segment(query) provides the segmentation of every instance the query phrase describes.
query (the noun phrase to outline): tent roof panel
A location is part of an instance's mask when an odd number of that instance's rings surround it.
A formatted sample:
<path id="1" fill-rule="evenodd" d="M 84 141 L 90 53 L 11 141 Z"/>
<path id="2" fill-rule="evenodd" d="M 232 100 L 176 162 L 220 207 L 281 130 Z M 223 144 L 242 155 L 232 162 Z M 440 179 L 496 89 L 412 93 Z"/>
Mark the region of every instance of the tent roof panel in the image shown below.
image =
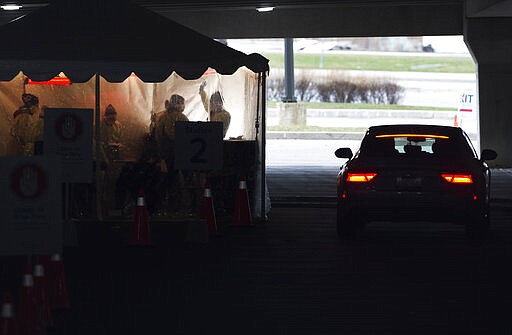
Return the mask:
<path id="1" fill-rule="evenodd" d="M 6 25 L 0 27 L 0 39 L 5 47 L 0 54 L 0 80 L 9 80 L 22 71 L 34 80 L 46 80 L 63 71 L 74 81 L 81 82 L 98 73 L 108 80 L 114 82 L 122 81 L 133 72 L 146 81 L 163 81 L 174 71 L 185 79 L 198 78 L 209 66 L 222 74 L 231 74 L 239 68 L 245 66 L 255 72 L 268 72 L 268 60 L 259 54 L 246 54 L 236 50 L 140 6 L 127 1 L 111 0 L 109 1 L 90 1 L 86 2 L 64 1 L 51 4 Z"/>

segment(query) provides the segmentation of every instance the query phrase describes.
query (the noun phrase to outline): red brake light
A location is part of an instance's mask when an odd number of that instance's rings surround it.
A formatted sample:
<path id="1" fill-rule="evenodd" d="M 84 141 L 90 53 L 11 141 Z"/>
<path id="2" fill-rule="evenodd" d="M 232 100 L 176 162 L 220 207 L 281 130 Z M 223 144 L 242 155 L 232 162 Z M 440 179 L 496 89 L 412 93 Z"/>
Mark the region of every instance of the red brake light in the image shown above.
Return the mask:
<path id="1" fill-rule="evenodd" d="M 349 182 L 368 182 L 372 180 L 377 174 L 375 173 L 348 173 L 347 176 L 346 181 Z"/>
<path id="2" fill-rule="evenodd" d="M 444 135 L 428 134 L 420 134 L 404 133 L 400 133 L 398 134 L 388 134 L 376 135 L 375 138 L 387 138 L 406 137 L 413 137 L 428 138 L 432 138 L 449 139 L 449 136 Z"/>
<path id="3" fill-rule="evenodd" d="M 469 184 L 473 183 L 472 176 L 469 174 L 441 174 L 441 175 L 447 182 L 455 184 Z"/>

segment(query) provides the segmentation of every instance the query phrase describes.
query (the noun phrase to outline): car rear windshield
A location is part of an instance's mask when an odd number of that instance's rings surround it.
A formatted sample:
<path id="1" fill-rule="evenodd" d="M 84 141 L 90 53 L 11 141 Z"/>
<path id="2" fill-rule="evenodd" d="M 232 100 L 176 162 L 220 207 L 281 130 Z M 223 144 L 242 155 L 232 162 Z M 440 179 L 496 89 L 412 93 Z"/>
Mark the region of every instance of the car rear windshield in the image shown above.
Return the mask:
<path id="1" fill-rule="evenodd" d="M 468 144 L 463 141 L 458 137 L 452 137 L 441 135 L 405 134 L 383 134 L 379 135 L 368 135 L 363 142 L 361 148 L 361 154 L 368 156 L 410 157 L 419 157 L 432 158 L 436 157 L 443 158 L 456 158 L 472 156 L 472 151 Z"/>

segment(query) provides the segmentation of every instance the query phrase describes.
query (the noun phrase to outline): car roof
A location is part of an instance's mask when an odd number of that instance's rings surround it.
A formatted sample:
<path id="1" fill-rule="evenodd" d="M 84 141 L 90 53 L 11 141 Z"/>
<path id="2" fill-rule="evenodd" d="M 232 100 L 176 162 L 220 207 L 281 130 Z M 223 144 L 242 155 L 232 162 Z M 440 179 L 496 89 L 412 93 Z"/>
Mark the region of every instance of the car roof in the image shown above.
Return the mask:
<path id="1" fill-rule="evenodd" d="M 457 136 L 461 134 L 462 131 L 460 127 L 456 127 L 436 125 L 412 124 L 394 124 L 390 125 L 384 125 L 372 126 L 368 128 L 368 135 L 377 135 L 398 133 L 400 134 L 417 133 L 437 135 Z"/>

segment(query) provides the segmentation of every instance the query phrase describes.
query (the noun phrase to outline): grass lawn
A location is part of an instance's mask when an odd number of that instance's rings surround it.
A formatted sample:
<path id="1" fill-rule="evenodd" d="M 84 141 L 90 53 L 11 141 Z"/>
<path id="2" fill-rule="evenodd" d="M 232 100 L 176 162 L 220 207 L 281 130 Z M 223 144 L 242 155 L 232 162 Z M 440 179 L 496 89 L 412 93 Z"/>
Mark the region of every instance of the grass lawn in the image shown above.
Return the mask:
<path id="1" fill-rule="evenodd" d="M 471 57 L 431 57 L 417 56 L 375 55 L 332 54 L 306 54 L 296 53 L 294 57 L 294 65 L 296 69 L 316 69 L 351 70 L 384 71 L 432 72 L 445 73 L 475 73 L 475 65 Z M 262 55 L 269 59 L 271 68 L 284 68 L 284 55 L 280 53 L 262 53 Z"/>
<path id="2" fill-rule="evenodd" d="M 353 70 L 380 71 L 404 71 L 450 73 L 475 73 L 475 65 L 470 57 L 437 57 L 382 55 L 324 54 L 306 54 L 296 53 L 294 57 L 294 65 L 296 69 L 312 69 Z M 307 108 L 324 109 L 372 109 L 395 110 L 418 110 L 441 111 L 456 111 L 457 108 L 395 105 L 379 104 L 362 104 L 315 102 L 305 102 Z M 364 132 L 367 128 L 330 127 L 308 126 L 287 126 L 278 125 L 267 127 L 267 131 L 302 132 Z M 284 68 L 284 55 L 276 53 L 266 53 L 262 54 L 269 59 L 271 68 Z M 267 108 L 276 108 L 277 101 L 267 101 Z"/>

